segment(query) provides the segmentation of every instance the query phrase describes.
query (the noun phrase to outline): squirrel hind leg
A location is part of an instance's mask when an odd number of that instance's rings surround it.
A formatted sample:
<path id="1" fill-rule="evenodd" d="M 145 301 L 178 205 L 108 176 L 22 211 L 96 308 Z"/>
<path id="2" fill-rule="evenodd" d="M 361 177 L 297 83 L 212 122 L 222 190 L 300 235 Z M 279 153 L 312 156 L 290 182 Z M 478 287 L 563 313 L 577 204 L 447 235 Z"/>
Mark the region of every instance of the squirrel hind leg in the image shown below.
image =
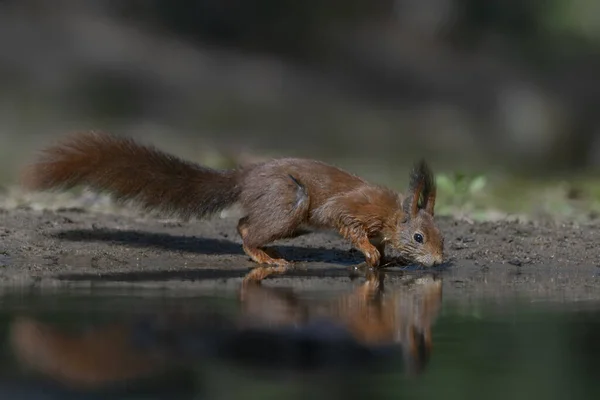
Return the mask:
<path id="1" fill-rule="evenodd" d="M 242 204 L 249 214 L 239 220 L 237 229 L 242 239 L 244 250 L 255 262 L 263 264 L 280 265 L 287 265 L 292 264 L 282 258 L 272 249 L 264 249 L 266 245 L 280 239 L 290 238 L 296 234 L 300 226 L 307 221 L 310 203 L 306 189 L 296 178 L 291 175 L 276 176 L 267 188 L 262 185 L 249 186 L 243 193 Z"/>
<path id="2" fill-rule="evenodd" d="M 254 282 L 260 282 L 269 276 L 286 274 L 291 268 L 293 263 L 284 259 L 273 249 L 248 245 L 249 232 L 248 216 L 239 220 L 238 230 L 243 242 L 243 250 L 252 260 L 258 264 L 266 264 L 270 266 L 259 266 L 251 270 L 243 279 L 243 283 Z"/>
<path id="3" fill-rule="evenodd" d="M 267 243 L 276 239 L 269 239 L 261 241 L 264 243 L 256 242 L 256 236 L 252 235 L 257 231 L 249 222 L 249 217 L 242 217 L 239 222 L 237 229 L 239 234 L 242 239 L 242 243 L 244 251 L 253 261 L 259 264 L 265 264 L 283 266 L 291 265 L 292 263 L 282 258 L 274 249 L 264 248 Z"/>

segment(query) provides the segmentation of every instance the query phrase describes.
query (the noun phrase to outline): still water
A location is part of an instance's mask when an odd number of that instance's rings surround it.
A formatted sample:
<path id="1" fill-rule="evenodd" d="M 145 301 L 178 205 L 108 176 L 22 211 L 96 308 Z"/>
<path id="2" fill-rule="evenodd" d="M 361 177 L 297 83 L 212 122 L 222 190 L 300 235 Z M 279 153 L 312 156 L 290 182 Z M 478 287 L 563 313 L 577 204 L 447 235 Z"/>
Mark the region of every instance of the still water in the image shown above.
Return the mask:
<path id="1" fill-rule="evenodd" d="M 0 302 L 1 334 L 3 356 L 0 368 L 0 398 L 39 399 L 303 399 L 395 399 L 402 398 L 425 399 L 600 399 L 600 304 L 586 303 L 531 302 L 526 298 L 501 303 L 483 300 L 467 302 L 444 298 L 442 276 L 419 274 L 388 275 L 362 278 L 331 290 L 276 285 L 272 283 L 237 285 L 198 290 L 164 290 L 100 287 L 46 290 L 18 288 L 4 291 Z"/>

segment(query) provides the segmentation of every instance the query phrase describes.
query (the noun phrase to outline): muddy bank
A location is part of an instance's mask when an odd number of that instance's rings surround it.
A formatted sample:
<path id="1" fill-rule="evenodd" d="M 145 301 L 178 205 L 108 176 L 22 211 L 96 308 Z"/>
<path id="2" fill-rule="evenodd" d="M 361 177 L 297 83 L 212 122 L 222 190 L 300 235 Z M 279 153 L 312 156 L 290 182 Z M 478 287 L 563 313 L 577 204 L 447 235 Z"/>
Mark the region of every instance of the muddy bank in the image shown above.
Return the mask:
<path id="1" fill-rule="evenodd" d="M 235 230 L 237 215 L 201 221 L 168 220 L 134 214 L 101 214 L 80 210 L 38 211 L 18 209 L 0 211 L 0 282 L 6 287 L 25 285 L 32 287 L 49 287 L 67 285 L 85 286 L 103 284 L 196 289 L 235 286 L 254 265 L 243 252 Z M 444 296 L 465 299 L 481 296 L 499 298 L 522 296 L 560 300 L 581 300 L 600 299 L 600 223 L 579 226 L 568 224 L 503 222 L 476 223 L 440 218 L 440 225 L 446 236 L 446 251 L 448 265 L 436 271 L 444 280 Z M 288 276 L 268 280 L 265 284 L 277 284 L 319 289 L 347 286 L 350 281 L 349 267 L 363 262 L 362 256 L 333 233 L 312 233 L 275 244 L 286 258 L 298 261 L 298 270 Z M 418 274 L 423 271 L 393 269 L 389 275 Z"/>

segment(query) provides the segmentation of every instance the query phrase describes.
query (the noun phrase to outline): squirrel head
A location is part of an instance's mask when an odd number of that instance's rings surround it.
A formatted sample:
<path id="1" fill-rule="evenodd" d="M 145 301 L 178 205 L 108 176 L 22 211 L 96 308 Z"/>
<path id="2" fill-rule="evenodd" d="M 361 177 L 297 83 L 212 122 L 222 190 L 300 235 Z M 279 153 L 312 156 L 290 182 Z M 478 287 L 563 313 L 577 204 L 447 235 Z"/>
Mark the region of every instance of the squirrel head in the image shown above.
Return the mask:
<path id="1" fill-rule="evenodd" d="M 402 204 L 403 210 L 403 218 L 397 223 L 401 224 L 396 231 L 396 237 L 391 238 L 401 257 L 407 261 L 416 263 L 430 268 L 443 262 L 443 255 L 444 239 L 434 219 L 434 213 L 436 194 L 436 186 L 433 174 L 425 161 L 421 160 L 413 168 L 410 178 L 409 190 Z"/>

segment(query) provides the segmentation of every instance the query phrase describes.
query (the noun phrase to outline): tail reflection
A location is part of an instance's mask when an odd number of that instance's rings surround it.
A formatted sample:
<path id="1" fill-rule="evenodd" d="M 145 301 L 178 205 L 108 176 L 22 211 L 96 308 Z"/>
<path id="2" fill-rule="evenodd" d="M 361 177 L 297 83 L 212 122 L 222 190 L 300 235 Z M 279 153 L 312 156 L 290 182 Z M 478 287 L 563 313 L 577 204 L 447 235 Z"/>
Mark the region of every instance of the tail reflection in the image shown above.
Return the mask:
<path id="1" fill-rule="evenodd" d="M 73 332 L 22 316 L 13 322 L 9 336 L 11 347 L 20 363 L 42 376 L 72 387 L 87 388 L 100 388 L 116 383 L 149 377 L 174 368 L 190 368 L 206 360 L 222 359 L 277 369 L 291 367 L 303 370 L 312 370 L 329 366 L 362 369 L 365 364 L 383 364 L 383 360 L 404 365 L 409 372 L 420 373 L 426 365 L 432 350 L 431 328 L 440 309 L 442 288 L 441 280 L 431 276 L 391 283 L 384 289 L 385 275 L 369 274 L 364 282 L 353 290 L 329 299 L 305 298 L 293 290 L 270 287 L 254 282 L 244 282 L 239 291 L 239 311 L 234 314 L 194 314 L 188 311 L 170 315 L 157 315 L 151 318 L 99 326 L 84 332 Z"/>
<path id="2" fill-rule="evenodd" d="M 131 332 L 126 326 L 119 324 L 107 326 L 81 333 L 69 332 L 29 318 L 18 318 L 11 326 L 10 341 L 15 354 L 21 363 L 35 371 L 62 382 L 75 383 L 79 386 L 102 386 L 113 382 L 140 378 L 151 375 L 165 366 L 156 355 L 143 351 L 131 345 Z"/>

